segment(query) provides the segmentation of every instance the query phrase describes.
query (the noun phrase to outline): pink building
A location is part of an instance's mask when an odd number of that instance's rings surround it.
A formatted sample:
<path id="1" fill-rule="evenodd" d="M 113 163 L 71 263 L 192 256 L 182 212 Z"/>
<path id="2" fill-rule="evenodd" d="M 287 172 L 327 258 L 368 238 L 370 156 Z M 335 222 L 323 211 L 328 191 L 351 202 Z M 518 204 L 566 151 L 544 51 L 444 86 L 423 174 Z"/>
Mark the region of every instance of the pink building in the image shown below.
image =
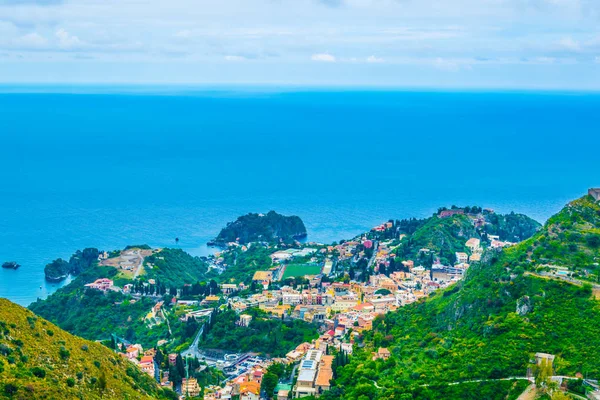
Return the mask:
<path id="1" fill-rule="evenodd" d="M 109 290 L 113 285 L 113 281 L 109 279 L 105 278 L 101 278 L 92 283 L 84 285 L 87 287 L 103 291 Z"/>

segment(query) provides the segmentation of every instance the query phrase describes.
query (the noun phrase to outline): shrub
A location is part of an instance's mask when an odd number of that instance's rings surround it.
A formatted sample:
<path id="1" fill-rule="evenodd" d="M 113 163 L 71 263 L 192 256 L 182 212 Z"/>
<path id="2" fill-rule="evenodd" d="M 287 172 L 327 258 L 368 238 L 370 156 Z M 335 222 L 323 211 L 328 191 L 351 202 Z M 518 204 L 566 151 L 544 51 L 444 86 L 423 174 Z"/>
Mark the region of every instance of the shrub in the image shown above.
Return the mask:
<path id="1" fill-rule="evenodd" d="M 74 387 L 76 382 L 75 383 L 75 379 L 72 378 L 68 378 L 66 381 L 67 385 L 70 387 Z"/>
<path id="2" fill-rule="evenodd" d="M 53 336 L 54 334 L 55 333 L 51 330 L 49 329 L 45 332 L 49 335 L 47 336 Z"/>
<path id="3" fill-rule="evenodd" d="M 39 367 L 35 367 L 31 369 L 31 373 L 35 376 L 39 378 L 45 378 L 46 374 L 46 372 L 43 368 Z"/>
<path id="4" fill-rule="evenodd" d="M 67 349 L 63 346 L 60 347 L 59 353 L 60 357 L 64 360 L 66 360 L 70 357 L 70 353 L 68 349 Z"/>
<path id="5" fill-rule="evenodd" d="M 90 350 L 89 349 L 88 345 L 86 344 L 85 344 L 81 346 L 81 350 L 86 351 Z"/>
<path id="6" fill-rule="evenodd" d="M 19 388 L 15 385 L 10 383 L 6 383 L 4 387 L 4 393 L 10 396 L 11 396 L 17 393 L 18 389 Z"/>
<path id="7" fill-rule="evenodd" d="M 12 353 L 12 349 L 6 345 L 4 344 L 0 344 L 0 355 L 8 356 L 9 355 Z"/>

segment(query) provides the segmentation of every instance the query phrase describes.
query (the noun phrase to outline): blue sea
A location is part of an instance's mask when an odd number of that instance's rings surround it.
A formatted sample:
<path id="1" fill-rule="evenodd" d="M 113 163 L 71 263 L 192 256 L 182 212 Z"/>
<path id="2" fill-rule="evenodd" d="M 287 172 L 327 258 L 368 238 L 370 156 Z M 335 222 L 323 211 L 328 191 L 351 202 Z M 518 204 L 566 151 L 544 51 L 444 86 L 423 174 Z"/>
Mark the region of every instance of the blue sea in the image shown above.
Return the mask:
<path id="1" fill-rule="evenodd" d="M 68 258 L 77 248 L 92 247 L 108 250 L 141 243 L 157 246 L 175 246 L 174 237 L 180 238 L 179 246 L 197 256 L 210 253 L 205 243 L 217 234 L 221 227 L 243 213 L 274 211 L 301 216 L 307 226 L 310 240 L 328 242 L 350 237 L 390 218 L 427 217 L 440 206 L 477 204 L 504 212 L 523 212 L 543 222 L 570 200 L 584 194 L 590 186 L 600 186 L 600 93 L 413 91 L 234 87 L 224 88 L 65 86 L 0 86 L 0 261 L 16 261 L 23 265 L 18 271 L 0 269 L 0 296 L 25 305 L 56 290 L 58 286 L 44 283 L 43 265 L 58 257 Z"/>

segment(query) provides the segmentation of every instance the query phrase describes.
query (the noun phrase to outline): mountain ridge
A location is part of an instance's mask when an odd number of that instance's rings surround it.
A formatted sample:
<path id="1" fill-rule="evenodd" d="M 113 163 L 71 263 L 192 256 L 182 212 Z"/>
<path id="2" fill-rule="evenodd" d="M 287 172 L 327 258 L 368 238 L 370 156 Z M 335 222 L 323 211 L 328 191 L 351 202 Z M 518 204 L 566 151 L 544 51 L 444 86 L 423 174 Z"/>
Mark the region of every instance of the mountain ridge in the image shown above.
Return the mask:
<path id="1" fill-rule="evenodd" d="M 122 358 L 101 344 L 88 341 L 72 335 L 28 310 L 0 297 L 0 398 L 19 399 L 75 398 L 86 399 L 173 399 L 174 394 L 161 389 L 152 378 L 141 372 L 137 366 Z"/>

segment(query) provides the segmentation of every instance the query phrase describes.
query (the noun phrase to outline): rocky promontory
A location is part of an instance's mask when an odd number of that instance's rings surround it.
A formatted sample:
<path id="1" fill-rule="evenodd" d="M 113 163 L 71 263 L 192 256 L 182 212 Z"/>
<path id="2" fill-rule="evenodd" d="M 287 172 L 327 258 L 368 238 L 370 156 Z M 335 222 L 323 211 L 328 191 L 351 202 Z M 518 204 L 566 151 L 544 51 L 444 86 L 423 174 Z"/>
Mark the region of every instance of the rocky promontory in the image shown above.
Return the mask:
<path id="1" fill-rule="evenodd" d="M 306 228 L 302 220 L 297 216 L 286 216 L 279 214 L 274 211 L 271 211 L 265 214 L 250 213 L 240 217 L 235 221 L 228 223 L 226 227 L 222 229 L 220 233 L 209 245 L 223 246 L 231 242 L 236 242 L 240 244 L 245 244 L 260 241 L 264 242 L 289 241 L 300 239 L 306 237 L 307 233 Z"/>

